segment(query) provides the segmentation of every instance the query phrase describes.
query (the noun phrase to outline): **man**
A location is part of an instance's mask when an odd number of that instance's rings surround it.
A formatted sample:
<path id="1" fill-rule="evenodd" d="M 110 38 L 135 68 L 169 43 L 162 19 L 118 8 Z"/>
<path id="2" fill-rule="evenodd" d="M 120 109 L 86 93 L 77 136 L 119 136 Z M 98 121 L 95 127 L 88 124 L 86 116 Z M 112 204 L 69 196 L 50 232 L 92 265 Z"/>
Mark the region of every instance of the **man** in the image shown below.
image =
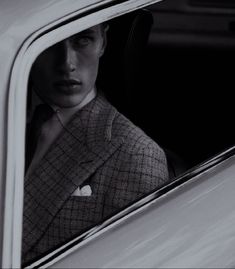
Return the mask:
<path id="1" fill-rule="evenodd" d="M 96 91 L 95 84 L 100 58 L 104 53 L 107 41 L 106 34 L 107 26 L 102 24 L 90 28 L 67 39 L 49 48 L 38 57 L 32 69 L 31 78 L 34 90 L 40 99 L 39 103 L 47 104 L 53 111 L 50 117 L 41 125 L 36 144 L 31 160 L 28 161 L 25 182 L 24 216 L 23 231 L 23 261 L 29 261 L 56 247 L 115 213 L 137 199 L 154 189 L 162 186 L 168 181 L 168 176 L 165 155 L 158 145 L 154 142 L 115 109 L 101 94 Z"/>

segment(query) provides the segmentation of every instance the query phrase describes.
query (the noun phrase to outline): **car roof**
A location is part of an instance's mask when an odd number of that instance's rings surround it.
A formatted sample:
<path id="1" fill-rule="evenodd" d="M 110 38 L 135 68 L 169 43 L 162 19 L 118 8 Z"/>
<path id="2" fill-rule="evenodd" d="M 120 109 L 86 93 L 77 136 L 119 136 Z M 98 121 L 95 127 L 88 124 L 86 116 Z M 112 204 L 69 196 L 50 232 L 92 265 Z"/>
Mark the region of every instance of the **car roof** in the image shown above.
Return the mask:
<path id="1" fill-rule="evenodd" d="M 107 6 L 119 4 L 126 4 L 133 3 L 137 6 L 144 6 L 149 4 L 158 2 L 163 0 L 140 0 L 136 1 L 130 0 L 123 0 L 121 1 L 111 0 L 42 0 L 38 1 L 28 0 L 0 0 L 0 54 L 5 58 L 10 55 L 15 55 L 22 45 L 25 40 L 36 32 L 44 27 L 64 18 L 70 18 L 76 15 L 93 10 L 96 8 L 100 9 Z"/>
<path id="2" fill-rule="evenodd" d="M 2 36 L 8 34 L 12 36 L 26 36 L 29 32 L 31 33 L 41 27 L 75 11 L 84 10 L 88 10 L 94 8 L 94 6 L 100 6 L 111 3 L 116 4 L 118 1 L 112 0 L 48 0 L 32 1 L 34 0 L 2 0 L 0 3 L 0 37 L 2 40 Z M 157 2 L 162 0 L 153 0 L 152 3 Z M 152 1 L 146 0 L 146 4 L 147 3 Z M 121 2 L 132 2 L 130 1 L 120 1 Z"/>
<path id="3" fill-rule="evenodd" d="M 56 20 L 77 10 L 89 9 L 96 5 L 100 5 L 104 2 L 112 2 L 113 0 L 104 1 L 94 0 L 69 0 L 69 5 L 67 0 L 42 0 L 38 1 L 26 0 L 13 0 L 9 1 L 5 0 L 0 2 L 0 38 L 2 43 L 5 38 L 8 37 L 7 39 L 13 38 L 24 39 L 30 34 L 44 26 Z"/>

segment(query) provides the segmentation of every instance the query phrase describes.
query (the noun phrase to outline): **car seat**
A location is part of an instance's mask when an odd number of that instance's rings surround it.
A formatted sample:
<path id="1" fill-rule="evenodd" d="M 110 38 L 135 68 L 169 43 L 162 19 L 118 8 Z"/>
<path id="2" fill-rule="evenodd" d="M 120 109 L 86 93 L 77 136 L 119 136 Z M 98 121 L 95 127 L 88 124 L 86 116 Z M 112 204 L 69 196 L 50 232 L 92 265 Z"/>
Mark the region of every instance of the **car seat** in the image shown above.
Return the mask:
<path id="1" fill-rule="evenodd" d="M 145 9 L 141 9 L 124 15 L 108 22 L 109 26 L 109 29 L 107 33 L 108 44 L 105 53 L 101 59 L 97 83 L 98 88 L 102 90 L 107 98 L 117 109 L 134 123 L 139 126 L 146 132 L 144 124 L 140 124 L 139 118 L 142 117 L 142 122 L 146 121 L 144 110 L 146 104 L 142 104 L 142 94 L 147 94 L 147 90 L 143 88 L 143 84 L 141 81 L 141 70 L 144 68 L 143 63 L 144 55 L 152 25 L 153 25 L 153 17 L 151 12 Z M 177 176 L 187 169 L 184 161 L 175 153 L 169 149 L 166 149 L 160 142 L 160 146 L 164 149 L 167 157 L 169 173 L 170 177 L 173 178 Z M 157 137 L 151 137 L 159 143 L 159 142 Z M 155 128 L 152 123 L 153 128 Z"/>
<path id="2" fill-rule="evenodd" d="M 138 77 L 140 76 L 141 66 L 145 48 L 147 43 L 153 20 L 152 14 L 147 10 L 141 9 L 114 19 L 109 22 L 109 30 L 107 34 L 108 43 L 105 54 L 101 59 L 97 84 L 99 88 L 101 88 L 109 100 L 117 109 L 128 117 L 133 117 L 133 107 L 137 101 L 132 99 L 136 99 L 136 89 L 138 86 Z"/>

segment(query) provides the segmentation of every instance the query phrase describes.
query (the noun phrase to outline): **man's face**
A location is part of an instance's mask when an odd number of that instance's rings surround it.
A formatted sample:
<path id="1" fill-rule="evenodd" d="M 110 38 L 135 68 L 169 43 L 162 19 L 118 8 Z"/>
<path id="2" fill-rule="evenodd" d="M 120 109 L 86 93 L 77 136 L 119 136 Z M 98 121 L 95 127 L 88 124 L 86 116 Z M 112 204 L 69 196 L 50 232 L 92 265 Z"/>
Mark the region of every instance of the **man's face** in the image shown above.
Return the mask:
<path id="1" fill-rule="evenodd" d="M 94 87 L 97 75 L 100 57 L 102 56 L 106 45 L 106 31 L 102 25 L 97 25 L 66 39 L 44 51 L 36 60 L 33 66 L 31 76 L 35 90 L 44 101 L 50 104 L 54 104 L 60 107 L 72 107 L 81 103 L 87 95 Z"/>

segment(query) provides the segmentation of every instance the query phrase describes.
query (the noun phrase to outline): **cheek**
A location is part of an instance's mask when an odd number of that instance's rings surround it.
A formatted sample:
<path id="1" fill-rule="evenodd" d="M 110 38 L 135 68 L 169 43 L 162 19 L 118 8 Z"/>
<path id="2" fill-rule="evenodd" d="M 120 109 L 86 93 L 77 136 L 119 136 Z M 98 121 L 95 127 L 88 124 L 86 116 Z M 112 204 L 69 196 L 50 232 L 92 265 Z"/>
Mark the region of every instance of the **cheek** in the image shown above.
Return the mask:
<path id="1" fill-rule="evenodd" d="M 53 93 L 53 91 L 51 88 L 51 81 L 53 77 L 50 71 L 50 69 L 47 69 L 45 65 L 44 65 L 42 69 L 40 65 L 38 67 L 32 70 L 33 71 L 32 80 L 33 86 L 40 97 L 45 99 L 50 98 Z"/>
<path id="2" fill-rule="evenodd" d="M 47 81 L 48 83 L 48 73 L 44 71 L 46 70 L 41 69 L 43 70 L 38 70 L 38 73 L 37 71 L 35 82 L 36 80 L 37 85 L 45 85 L 46 83 Z"/>
<path id="3" fill-rule="evenodd" d="M 81 72 L 86 73 L 87 76 L 95 76 L 98 70 L 99 62 L 100 57 L 96 54 L 98 53 L 92 53 L 88 55 L 87 54 L 82 56 L 78 58 L 77 69 L 78 67 L 78 73 Z M 91 77 L 90 78 L 91 80 Z"/>
<path id="4" fill-rule="evenodd" d="M 38 70 L 36 77 L 33 81 L 33 86 L 34 84 L 35 89 L 41 97 L 45 97 L 50 95 L 51 91 L 50 86 L 51 84 L 49 79 L 48 74 L 47 72 L 43 72 L 46 70 Z"/>
<path id="5" fill-rule="evenodd" d="M 98 66 L 100 58 L 101 57 L 103 53 L 102 46 L 101 42 L 97 42 L 97 43 L 90 46 L 79 52 L 77 52 L 78 68 L 79 66 L 81 67 L 83 66 L 88 68 L 93 69 L 92 67 Z"/>
<path id="6" fill-rule="evenodd" d="M 43 85 L 49 82 L 50 78 L 53 77 L 53 67 L 52 65 L 53 63 L 51 58 L 50 55 L 49 55 L 45 53 L 45 54 L 40 55 L 39 57 L 34 64 L 33 68 L 32 69 L 34 79 L 37 83 L 37 85 L 43 84 Z"/>
<path id="7" fill-rule="evenodd" d="M 90 63 L 89 71 L 88 72 L 90 77 L 91 83 L 93 83 L 97 80 L 96 79 L 98 73 L 99 63 L 99 58 L 95 58 L 97 59 L 93 59 Z"/>

